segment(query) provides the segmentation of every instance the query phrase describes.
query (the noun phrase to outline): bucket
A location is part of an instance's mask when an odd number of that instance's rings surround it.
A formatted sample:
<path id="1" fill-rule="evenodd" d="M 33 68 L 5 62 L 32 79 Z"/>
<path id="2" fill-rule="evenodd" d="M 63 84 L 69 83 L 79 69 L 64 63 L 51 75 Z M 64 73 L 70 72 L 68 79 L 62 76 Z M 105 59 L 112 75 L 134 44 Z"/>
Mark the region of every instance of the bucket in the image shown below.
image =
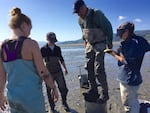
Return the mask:
<path id="1" fill-rule="evenodd" d="M 85 113 L 107 113 L 107 103 L 101 104 L 98 103 L 85 101 Z"/>

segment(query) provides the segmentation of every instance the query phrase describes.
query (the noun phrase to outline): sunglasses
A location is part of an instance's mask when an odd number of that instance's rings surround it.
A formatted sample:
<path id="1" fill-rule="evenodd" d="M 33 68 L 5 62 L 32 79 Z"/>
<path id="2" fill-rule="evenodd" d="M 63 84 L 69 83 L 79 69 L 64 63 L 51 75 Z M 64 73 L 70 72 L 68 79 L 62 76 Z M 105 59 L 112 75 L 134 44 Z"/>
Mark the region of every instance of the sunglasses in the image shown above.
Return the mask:
<path id="1" fill-rule="evenodd" d="M 117 29 L 117 34 L 115 35 L 119 36 L 123 36 L 121 35 L 127 30 L 125 29 Z"/>

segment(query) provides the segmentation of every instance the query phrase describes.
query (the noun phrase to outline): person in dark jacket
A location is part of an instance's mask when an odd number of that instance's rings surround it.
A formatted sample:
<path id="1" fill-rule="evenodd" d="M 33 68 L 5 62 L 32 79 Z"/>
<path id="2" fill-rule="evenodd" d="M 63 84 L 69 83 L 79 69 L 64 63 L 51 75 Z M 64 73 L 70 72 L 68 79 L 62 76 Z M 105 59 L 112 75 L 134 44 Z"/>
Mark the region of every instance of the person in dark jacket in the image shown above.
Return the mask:
<path id="1" fill-rule="evenodd" d="M 95 9 L 94 9 L 87 7 L 83 0 L 76 0 L 74 4 L 73 10 L 75 10 L 73 12 L 77 14 L 79 18 L 78 21 L 82 31 L 83 39 L 85 43 L 85 50 L 86 64 L 85 69 L 86 69 L 88 73 L 88 77 L 90 84 L 91 88 L 90 89 L 87 93 L 84 93 L 85 99 L 85 100 L 95 102 L 101 103 L 105 103 L 109 98 L 108 90 L 107 77 L 106 77 L 104 61 L 105 54 L 103 51 L 104 49 L 109 48 L 111 49 L 113 45 L 112 44 L 113 34 L 112 27 L 110 22 L 106 17 L 102 11 Z M 95 78 L 97 78 L 101 85 L 102 90 L 100 98 L 99 96 L 96 82 Z"/>
<path id="2" fill-rule="evenodd" d="M 137 93 L 142 82 L 142 78 L 141 73 L 140 71 L 143 59 L 146 52 L 150 51 L 150 45 L 147 40 L 140 36 L 135 35 L 134 32 L 134 24 L 131 22 L 125 22 L 120 25 L 117 30 L 117 35 L 123 40 L 121 43 L 121 45 L 118 52 L 116 52 L 112 50 L 108 50 L 107 52 L 115 57 L 118 61 L 119 68 L 118 79 L 120 82 L 120 87 L 121 99 L 126 113 L 139 113 L 140 107 L 138 99 L 138 95 Z"/>
<path id="3" fill-rule="evenodd" d="M 68 89 L 66 85 L 66 83 L 61 66 L 61 65 L 63 66 L 65 75 L 69 74 L 68 73 L 67 68 L 65 64 L 64 59 L 62 55 L 61 48 L 55 44 L 57 41 L 57 39 L 55 33 L 51 32 L 49 32 L 46 37 L 48 42 L 48 43 L 41 48 L 41 50 L 42 56 L 45 62 L 45 64 L 47 68 L 51 74 L 54 81 L 56 81 L 58 87 L 62 98 L 62 102 L 63 106 L 66 111 L 70 111 L 70 110 L 67 103 L 67 99 Z M 48 96 L 49 102 L 51 107 L 51 111 L 52 113 L 56 113 L 55 106 L 55 104 L 50 94 L 48 93 L 51 92 L 51 88 L 46 85 Z"/>

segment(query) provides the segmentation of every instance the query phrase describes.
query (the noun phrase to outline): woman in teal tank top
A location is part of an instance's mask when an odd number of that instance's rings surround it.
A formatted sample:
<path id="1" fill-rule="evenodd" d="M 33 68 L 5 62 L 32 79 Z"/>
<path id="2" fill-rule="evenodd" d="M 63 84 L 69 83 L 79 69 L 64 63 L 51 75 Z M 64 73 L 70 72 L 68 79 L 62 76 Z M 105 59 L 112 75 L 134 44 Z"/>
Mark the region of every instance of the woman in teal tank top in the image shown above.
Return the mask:
<path id="1" fill-rule="evenodd" d="M 13 8 L 11 12 L 11 17 L 9 25 L 13 32 L 12 37 L 12 38 L 4 42 L 1 47 L 0 68 L 0 108 L 4 111 L 6 107 L 6 103 L 8 102 L 10 107 L 11 113 L 45 113 L 45 105 L 43 93 L 42 88 L 42 81 L 44 80 L 49 87 L 53 89 L 51 93 L 55 102 L 58 100 L 58 93 L 50 74 L 47 69 L 44 65 L 40 51 L 39 47 L 36 41 L 33 40 L 27 37 L 30 35 L 30 31 L 32 27 L 31 21 L 30 18 L 23 14 L 22 14 L 20 9 L 18 8 Z M 6 99 L 4 95 L 5 85 L 7 80 L 7 101 Z"/>

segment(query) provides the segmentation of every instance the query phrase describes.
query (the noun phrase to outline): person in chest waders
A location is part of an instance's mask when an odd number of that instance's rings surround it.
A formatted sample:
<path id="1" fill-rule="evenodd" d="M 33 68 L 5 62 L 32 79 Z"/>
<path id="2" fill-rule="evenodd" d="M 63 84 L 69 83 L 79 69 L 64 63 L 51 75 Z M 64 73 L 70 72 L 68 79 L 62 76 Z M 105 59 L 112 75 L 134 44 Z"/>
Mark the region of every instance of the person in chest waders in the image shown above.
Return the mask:
<path id="1" fill-rule="evenodd" d="M 102 51 L 107 48 L 111 49 L 113 46 L 112 41 L 113 37 L 113 33 L 111 24 L 102 11 L 95 9 L 87 7 L 83 0 L 77 0 L 74 2 L 73 13 L 77 14 L 78 18 L 78 22 L 81 28 L 82 32 L 83 39 L 85 43 L 85 52 L 86 64 L 85 69 L 86 69 L 88 73 L 88 77 L 90 84 L 91 88 L 90 89 L 87 93 L 84 93 L 85 99 L 85 100 L 93 102 L 102 103 L 100 104 L 106 103 L 109 98 L 108 90 L 107 77 L 105 72 L 105 68 L 104 61 L 105 53 Z M 101 86 L 102 90 L 100 97 L 99 96 L 96 82 L 96 78 L 97 78 Z"/>
<path id="2" fill-rule="evenodd" d="M 65 111 L 69 112 L 70 110 L 67 103 L 67 99 L 68 89 L 66 85 L 66 82 L 64 76 L 65 73 L 66 76 L 68 73 L 64 60 L 64 59 L 62 55 L 61 48 L 55 44 L 57 41 L 55 33 L 51 32 L 49 32 L 48 34 L 47 32 L 46 40 L 49 42 L 41 48 L 41 50 L 42 56 L 45 62 L 45 64 L 47 68 L 51 74 L 54 81 L 56 81 L 57 85 L 61 95 L 62 100 L 62 104 L 65 110 Z M 55 104 L 50 94 L 49 93 L 51 90 L 51 88 L 46 85 L 48 95 L 49 103 L 51 108 L 51 112 L 53 113 L 57 113 L 57 111 L 55 109 Z M 64 69 L 64 70 L 64 75 L 61 67 L 61 65 L 62 65 Z"/>

